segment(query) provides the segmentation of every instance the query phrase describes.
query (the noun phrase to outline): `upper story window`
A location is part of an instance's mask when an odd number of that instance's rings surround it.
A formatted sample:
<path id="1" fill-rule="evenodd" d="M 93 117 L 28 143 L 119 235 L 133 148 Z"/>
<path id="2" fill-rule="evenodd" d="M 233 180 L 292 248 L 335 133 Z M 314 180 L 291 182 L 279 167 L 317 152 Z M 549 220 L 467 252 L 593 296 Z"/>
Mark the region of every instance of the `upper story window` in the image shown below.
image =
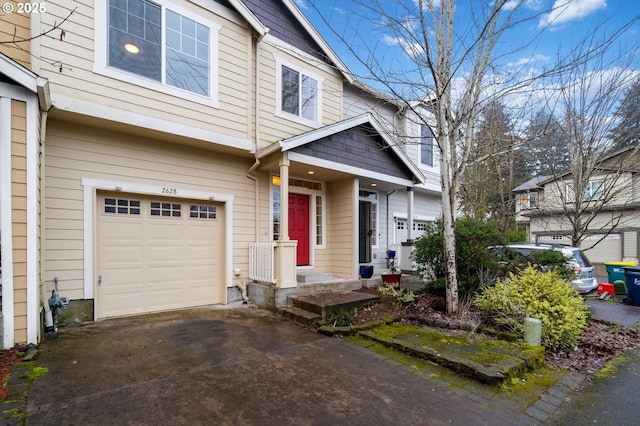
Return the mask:
<path id="1" fill-rule="evenodd" d="M 585 186 L 583 197 L 583 201 L 593 201 L 602 199 L 604 197 L 605 183 L 604 179 L 596 179 L 588 182 Z M 572 183 L 566 183 L 566 202 L 570 203 L 574 202 L 574 189 Z"/>
<path id="2" fill-rule="evenodd" d="M 433 158 L 433 142 L 434 136 L 432 130 L 427 126 L 423 125 L 421 126 L 420 149 L 420 163 L 427 166 L 433 167 L 434 163 Z"/>
<path id="3" fill-rule="evenodd" d="M 284 64 L 278 61 L 277 104 L 276 115 L 283 117 L 300 121 L 312 125 L 316 125 L 321 122 L 321 90 L 322 80 L 321 78 L 303 70 L 298 69 L 294 66 L 289 64 Z"/>
<path id="4" fill-rule="evenodd" d="M 538 204 L 538 192 L 526 192 L 528 193 L 523 193 L 521 196 L 521 210 L 524 210 L 537 208 Z"/>
<path id="5" fill-rule="evenodd" d="M 217 43 L 220 26 L 204 19 L 198 15 L 182 9 L 165 0 L 109 0 L 106 18 L 96 10 L 96 64 L 94 68 L 96 72 L 126 81 L 203 103 L 217 103 Z"/>
<path id="6" fill-rule="evenodd" d="M 585 189 L 584 200 L 598 200 L 603 198 L 604 194 L 604 180 L 594 180 L 589 182 Z"/>

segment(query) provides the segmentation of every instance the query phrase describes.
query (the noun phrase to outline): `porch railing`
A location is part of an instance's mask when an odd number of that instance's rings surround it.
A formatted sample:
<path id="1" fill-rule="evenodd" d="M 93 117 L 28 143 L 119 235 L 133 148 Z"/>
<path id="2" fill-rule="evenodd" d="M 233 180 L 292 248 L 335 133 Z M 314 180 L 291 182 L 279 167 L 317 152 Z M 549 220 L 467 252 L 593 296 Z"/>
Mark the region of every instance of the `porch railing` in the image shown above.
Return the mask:
<path id="1" fill-rule="evenodd" d="M 249 279 L 254 281 L 272 284 L 276 283 L 274 262 L 275 242 L 272 241 L 268 242 L 264 242 L 250 243 L 249 248 Z"/>

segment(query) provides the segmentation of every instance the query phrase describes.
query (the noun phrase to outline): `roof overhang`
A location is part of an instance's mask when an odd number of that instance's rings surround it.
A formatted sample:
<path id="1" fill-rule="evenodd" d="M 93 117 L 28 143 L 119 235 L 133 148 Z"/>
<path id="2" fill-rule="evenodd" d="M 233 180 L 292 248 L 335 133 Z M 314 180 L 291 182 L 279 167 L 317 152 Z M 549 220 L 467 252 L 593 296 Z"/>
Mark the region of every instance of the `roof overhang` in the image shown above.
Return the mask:
<path id="1" fill-rule="evenodd" d="M 409 159 L 407 155 L 387 133 L 377 119 L 370 112 L 332 124 L 289 138 L 280 141 L 268 147 L 256 152 L 256 158 L 260 159 L 279 151 L 286 152 L 311 142 L 342 132 L 361 125 L 367 124 L 371 125 L 393 152 L 411 172 L 418 183 L 426 183 L 426 178 L 413 162 Z"/>
<path id="2" fill-rule="evenodd" d="M 51 99 L 49 89 L 48 80 L 39 76 L 2 53 L 0 53 L 0 73 L 1 73 L 38 97 L 40 109 L 47 112 L 51 107 Z"/>

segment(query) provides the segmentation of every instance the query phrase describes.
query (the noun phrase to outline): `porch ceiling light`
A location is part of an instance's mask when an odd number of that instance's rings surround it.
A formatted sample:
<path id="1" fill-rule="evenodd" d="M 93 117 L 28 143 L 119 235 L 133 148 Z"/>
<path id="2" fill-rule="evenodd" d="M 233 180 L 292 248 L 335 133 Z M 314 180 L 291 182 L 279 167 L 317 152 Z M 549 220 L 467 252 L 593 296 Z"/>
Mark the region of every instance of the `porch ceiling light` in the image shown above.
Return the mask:
<path id="1" fill-rule="evenodd" d="M 311 170 L 307 172 L 309 175 L 313 175 L 315 172 Z"/>
<path id="2" fill-rule="evenodd" d="M 377 185 L 377 183 L 371 183 L 372 188 L 373 187 L 376 187 Z"/>
<path id="3" fill-rule="evenodd" d="M 139 47 L 132 43 L 127 43 L 124 45 L 124 49 L 128 52 L 134 54 L 140 53 L 138 52 L 140 51 Z"/>

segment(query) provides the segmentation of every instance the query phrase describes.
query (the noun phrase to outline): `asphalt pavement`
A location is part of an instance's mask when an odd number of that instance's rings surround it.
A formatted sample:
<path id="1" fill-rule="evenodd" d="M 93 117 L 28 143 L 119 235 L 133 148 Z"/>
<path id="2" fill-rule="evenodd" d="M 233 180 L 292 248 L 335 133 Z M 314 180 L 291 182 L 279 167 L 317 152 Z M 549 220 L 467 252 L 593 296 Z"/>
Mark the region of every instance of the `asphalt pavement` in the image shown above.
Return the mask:
<path id="1" fill-rule="evenodd" d="M 49 370 L 29 388 L 26 407 L 29 425 L 94 425 L 117 424 L 191 425 L 196 424 L 245 425 L 520 425 L 556 424 L 577 426 L 590 424 L 615 425 L 639 424 L 640 405 L 634 402 L 640 392 L 640 353 L 630 353 L 613 373 L 590 382 L 581 373 L 563 372 L 556 384 L 542 393 L 526 398 L 463 378 L 438 366 L 418 366 L 417 362 L 397 351 L 376 349 L 374 344 L 324 336 L 282 319 L 270 312 L 250 306 L 237 305 L 229 308 L 207 308 L 138 316 L 63 327 L 58 333 L 47 336 L 40 346 L 36 364 Z M 613 303 L 595 306 L 601 316 L 629 321 L 640 313 L 640 307 L 625 307 L 623 312 Z M 6 424 L 22 424 L 14 418 L 5 413 Z"/>

